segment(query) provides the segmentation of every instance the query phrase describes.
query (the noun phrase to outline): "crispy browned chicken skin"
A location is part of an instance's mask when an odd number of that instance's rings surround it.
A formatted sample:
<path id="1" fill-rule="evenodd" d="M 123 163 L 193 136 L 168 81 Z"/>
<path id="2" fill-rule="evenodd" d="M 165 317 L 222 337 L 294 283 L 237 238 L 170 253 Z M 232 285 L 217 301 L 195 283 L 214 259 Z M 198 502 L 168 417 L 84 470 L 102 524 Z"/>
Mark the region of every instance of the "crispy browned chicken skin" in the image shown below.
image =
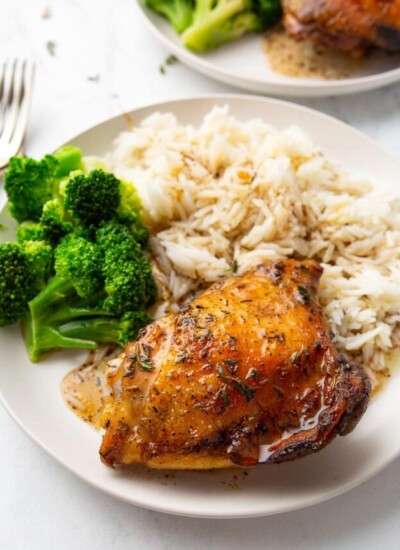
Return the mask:
<path id="1" fill-rule="evenodd" d="M 137 341 L 128 345 L 120 365 L 109 377 L 114 390 L 106 406 L 106 431 L 100 451 L 103 462 L 108 465 L 139 463 L 158 468 L 217 468 L 235 466 L 253 466 L 261 462 L 282 462 L 320 450 L 338 434 L 343 435 L 352 430 L 365 410 L 370 395 L 370 384 L 361 367 L 338 355 L 332 343 L 328 328 L 316 299 L 318 281 L 323 270 L 315 261 L 282 260 L 262 266 L 242 276 L 227 279 L 214 285 L 177 314 L 165 317 L 149 325 Z"/>
<path id="2" fill-rule="evenodd" d="M 311 37 L 317 43 L 351 52 L 355 55 L 359 55 L 368 47 L 375 46 L 391 52 L 400 52 L 400 0 L 283 0 L 284 22 L 286 29 L 293 35 L 299 38 Z"/>

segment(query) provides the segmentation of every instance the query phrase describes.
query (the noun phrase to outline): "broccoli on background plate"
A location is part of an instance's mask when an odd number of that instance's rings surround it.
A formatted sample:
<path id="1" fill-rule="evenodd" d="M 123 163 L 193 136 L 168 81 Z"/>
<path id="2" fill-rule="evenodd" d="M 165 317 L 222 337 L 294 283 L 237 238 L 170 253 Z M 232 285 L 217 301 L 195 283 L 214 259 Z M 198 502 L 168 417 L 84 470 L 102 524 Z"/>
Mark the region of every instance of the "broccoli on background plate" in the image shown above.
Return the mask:
<path id="1" fill-rule="evenodd" d="M 183 32 L 192 22 L 193 16 L 194 0 L 146 0 L 146 5 L 150 8 L 167 17 L 172 24 L 175 30 L 179 33 Z"/>
<path id="2" fill-rule="evenodd" d="M 198 52 L 204 52 L 212 50 L 226 43 L 237 39 L 249 32 L 262 32 L 278 22 L 282 13 L 280 0 L 145 0 L 146 6 L 151 9 L 168 18 L 177 32 L 181 34 L 184 46 Z"/>

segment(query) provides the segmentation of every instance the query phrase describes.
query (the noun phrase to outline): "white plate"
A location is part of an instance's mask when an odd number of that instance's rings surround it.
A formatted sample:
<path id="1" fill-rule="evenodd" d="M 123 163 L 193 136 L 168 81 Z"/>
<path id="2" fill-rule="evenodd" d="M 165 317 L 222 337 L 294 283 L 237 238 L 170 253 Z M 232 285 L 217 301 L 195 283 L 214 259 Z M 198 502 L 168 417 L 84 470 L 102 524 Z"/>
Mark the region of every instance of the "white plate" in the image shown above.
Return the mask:
<path id="1" fill-rule="evenodd" d="M 258 35 L 248 35 L 239 40 L 206 54 L 198 54 L 190 51 L 182 46 L 180 38 L 167 19 L 144 7 L 141 0 L 135 0 L 137 11 L 157 39 L 161 41 L 168 50 L 184 63 L 201 73 L 214 79 L 250 91 L 266 94 L 311 97 L 349 94 L 378 88 L 400 80 L 400 55 L 388 56 L 382 53 L 377 53 L 368 60 L 360 73 L 353 77 L 337 80 L 330 80 L 286 77 L 276 73 L 269 68 L 266 54 L 262 51 L 262 37 Z"/>
<path id="2" fill-rule="evenodd" d="M 74 416 L 63 403 L 59 388 L 61 377 L 83 359 L 82 353 L 58 353 L 42 363 L 30 365 L 19 332 L 15 327 L 0 329 L 0 397 L 10 414 L 32 439 L 67 468 L 102 491 L 137 505 L 160 511 L 190 516 L 211 517 L 245 517 L 275 514 L 315 504 L 340 494 L 370 478 L 400 453 L 400 376 L 394 376 L 390 383 L 373 402 L 357 429 L 349 436 L 337 439 L 319 454 L 287 464 L 260 466 L 245 476 L 239 471 L 191 472 L 176 472 L 167 478 L 165 473 L 149 472 L 141 468 L 114 471 L 102 465 L 98 457 L 100 434 Z M 139 109 L 128 115 L 136 125 L 153 111 L 173 112 L 181 123 L 199 124 L 202 117 L 215 105 L 228 104 L 233 115 L 243 120 L 259 117 L 281 129 L 293 124 L 299 125 L 332 157 L 351 170 L 367 170 L 369 175 L 385 182 L 389 188 L 397 188 L 400 164 L 363 135 L 340 122 L 314 111 L 292 104 L 275 100 L 242 96 L 213 96 L 170 102 Z M 127 128 L 127 117 L 121 116 L 105 122 L 70 140 L 86 154 L 105 154 L 118 133 Z M 9 225 L 8 231 L 0 235 L 3 240 L 12 239 L 14 225 L 4 211 L 0 221 Z"/>

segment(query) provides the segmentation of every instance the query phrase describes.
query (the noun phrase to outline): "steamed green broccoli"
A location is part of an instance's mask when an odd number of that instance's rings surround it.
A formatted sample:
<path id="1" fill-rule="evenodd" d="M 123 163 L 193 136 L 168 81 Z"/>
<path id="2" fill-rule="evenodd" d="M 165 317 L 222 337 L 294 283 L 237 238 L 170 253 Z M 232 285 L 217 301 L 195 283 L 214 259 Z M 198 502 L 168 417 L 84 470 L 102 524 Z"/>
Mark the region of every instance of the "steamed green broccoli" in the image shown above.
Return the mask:
<path id="1" fill-rule="evenodd" d="M 29 314 L 26 318 L 24 324 L 25 339 L 30 359 L 35 362 L 40 359 L 41 355 L 51 350 L 59 348 L 86 348 L 91 349 L 98 346 L 86 338 L 69 338 L 61 334 L 60 326 L 66 323 L 75 322 L 89 316 L 105 316 L 109 314 L 101 308 L 101 302 L 104 298 L 101 270 L 101 257 L 95 245 L 82 237 L 71 234 L 66 236 L 55 250 L 55 275 L 46 287 L 29 302 Z"/>
<path id="2" fill-rule="evenodd" d="M 74 146 L 70 145 L 65 145 L 57 150 L 52 156 L 58 161 L 57 169 L 55 174 L 57 178 L 63 178 L 67 176 L 72 172 L 84 169 L 84 163 L 82 158 L 82 154 L 80 149 Z"/>
<path id="3" fill-rule="evenodd" d="M 22 222 L 17 229 L 17 239 L 20 244 L 26 241 L 39 241 L 43 240 L 43 236 L 41 227 L 39 223 L 27 220 L 29 221 Z"/>
<path id="4" fill-rule="evenodd" d="M 27 241 L 22 244 L 10 242 L 0 244 L 0 326 L 13 324 L 24 317 L 28 309 L 28 303 L 44 286 L 47 282 L 51 266 L 52 258 L 51 248 L 44 243 L 38 241 L 36 242 Z"/>
<path id="5" fill-rule="evenodd" d="M 115 343 L 124 344 L 143 326 L 149 322 L 149 318 L 144 311 L 156 298 L 156 288 L 150 264 L 144 256 L 140 246 L 127 227 L 114 222 L 103 222 L 94 234 L 96 241 L 92 241 L 93 227 L 76 230 L 64 237 L 55 250 L 55 276 L 50 282 L 29 304 L 30 314 L 25 323 L 25 334 L 28 351 L 32 361 L 37 361 L 44 353 L 57 348 L 84 348 L 93 349 L 100 343 Z"/>
<path id="6" fill-rule="evenodd" d="M 281 15 L 281 9 L 279 0 L 196 0 L 196 4 L 193 17 L 193 24 L 184 31 L 182 39 L 185 46 L 196 51 L 202 52 L 211 50 L 225 43 L 236 39 L 248 32 L 261 32 L 278 21 Z"/>
<path id="7" fill-rule="evenodd" d="M 60 179 L 68 175 L 71 170 L 79 169 L 82 165 L 81 150 L 71 146 L 67 146 L 58 150 L 52 155 L 47 155 L 38 161 L 31 158 L 19 157 L 11 157 L 8 169 L 4 177 L 5 187 L 9 202 L 9 208 L 12 215 L 19 223 L 27 220 L 36 221 L 40 219 L 44 204 L 56 195 Z"/>
<path id="8" fill-rule="evenodd" d="M 53 189 L 56 180 L 55 175 L 57 167 L 57 162 L 54 157 L 47 155 L 41 160 L 37 161 L 31 158 L 17 157 L 10 158 L 9 167 L 4 177 L 5 187 L 9 201 L 9 208 L 12 215 L 18 222 L 22 222 L 26 220 L 39 220 L 44 203 L 52 197 Z"/>
<path id="9" fill-rule="evenodd" d="M 65 280 L 69 280 L 79 297 L 91 298 L 101 290 L 104 285 L 102 274 L 102 265 L 103 259 L 100 249 L 94 243 L 74 233 L 66 236 L 55 250 L 55 269 L 56 275 Z"/>
<path id="10" fill-rule="evenodd" d="M 103 306 L 115 314 L 120 315 L 127 311 L 135 311 L 139 309 L 144 309 L 154 303 L 156 296 L 156 288 L 150 264 L 143 254 L 140 246 L 127 228 L 119 224 L 111 222 L 102 224 L 97 233 L 97 242 L 104 255 L 103 266 L 103 272 L 105 279 L 105 288 L 107 296 Z"/>
<path id="11" fill-rule="evenodd" d="M 33 241 L 45 241 L 53 247 L 57 246 L 61 239 L 73 230 L 73 226 L 71 222 L 66 220 L 65 212 L 62 203 L 59 199 L 53 199 L 48 201 L 44 204 L 40 220 L 36 222 L 28 220 L 21 223 L 17 229 L 17 240 L 21 243 L 28 240 Z"/>
<path id="12" fill-rule="evenodd" d="M 121 194 L 120 205 L 117 212 L 117 221 L 122 224 L 128 226 L 131 233 L 139 244 L 144 247 L 147 244 L 149 233 L 146 227 L 144 225 L 140 213 L 142 209 L 142 204 L 140 199 L 134 186 L 121 180 L 120 183 L 120 192 Z"/>
<path id="13" fill-rule="evenodd" d="M 25 341 L 31 361 L 38 361 L 45 352 L 60 348 L 79 348 L 92 349 L 103 343 L 123 344 L 137 336 L 137 331 L 151 320 L 144 310 L 156 300 L 156 289 L 151 267 L 143 252 L 149 236 L 141 217 L 142 205 L 134 187 L 99 168 L 84 174 L 87 165 L 82 161 L 80 150 L 69 146 L 39 161 L 31 159 L 13 159 L 7 178 L 7 186 L 13 214 L 20 223 L 17 233 L 19 243 L 0 244 L 0 326 L 22 320 Z"/>
<path id="14" fill-rule="evenodd" d="M 39 226 L 41 233 L 42 239 L 49 243 L 54 247 L 59 243 L 61 239 L 73 230 L 73 224 L 69 221 L 66 220 L 66 214 L 61 200 L 57 198 L 49 201 L 44 204 L 41 216 L 39 222 Z"/>
<path id="15" fill-rule="evenodd" d="M 109 220 L 115 217 L 121 200 L 120 181 L 113 175 L 100 170 L 95 170 L 86 175 L 82 174 L 72 178 L 67 182 L 64 191 L 64 204 L 66 209 L 77 222 L 85 226 L 97 225 L 104 220 Z"/>
<path id="16" fill-rule="evenodd" d="M 186 29 L 191 24 L 193 15 L 193 0 L 145 0 L 146 6 L 168 18 L 177 32 L 180 33 Z"/>
<path id="17" fill-rule="evenodd" d="M 24 241 L 21 246 L 30 263 L 30 269 L 34 279 L 34 290 L 36 294 L 44 288 L 52 274 L 53 270 L 53 252 L 52 247 L 43 241 Z"/>
<path id="18" fill-rule="evenodd" d="M 68 180 L 63 188 L 62 193 L 65 208 L 79 226 L 84 227 L 99 226 L 102 222 L 113 220 L 121 224 L 126 225 L 139 244 L 143 246 L 147 243 L 148 231 L 144 226 L 140 213 L 142 209 L 142 205 L 136 190 L 132 185 L 118 179 L 113 175 L 102 170 L 94 170 L 88 174 L 80 174 Z"/>
<path id="19" fill-rule="evenodd" d="M 97 303 L 97 296 L 90 299 L 83 299 L 79 297 L 74 288 L 71 280 L 56 275 L 44 289 L 29 302 L 29 313 L 23 320 L 24 337 L 29 356 L 32 362 L 37 362 L 43 354 L 55 349 L 69 348 L 78 349 L 94 349 L 98 346 L 97 342 L 82 337 L 76 338 L 63 335 L 60 331 L 60 326 L 70 322 L 81 320 L 86 317 L 107 316 L 107 312 L 100 309 Z"/>

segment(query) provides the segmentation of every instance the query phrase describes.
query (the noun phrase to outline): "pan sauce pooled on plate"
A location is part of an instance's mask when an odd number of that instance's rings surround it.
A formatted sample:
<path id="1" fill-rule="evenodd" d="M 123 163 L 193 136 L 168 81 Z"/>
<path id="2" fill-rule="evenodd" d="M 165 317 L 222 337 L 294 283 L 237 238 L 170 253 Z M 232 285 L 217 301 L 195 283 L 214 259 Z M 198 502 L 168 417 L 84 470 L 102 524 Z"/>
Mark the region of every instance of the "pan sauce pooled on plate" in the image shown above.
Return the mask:
<path id="1" fill-rule="evenodd" d="M 268 63 L 272 70 L 286 76 L 304 78 L 323 78 L 327 80 L 349 78 L 359 71 L 363 66 L 363 60 L 354 58 L 343 52 L 322 46 L 316 46 L 311 39 L 306 39 L 299 41 L 287 33 L 283 28 L 279 26 L 269 31 L 265 36 L 263 42 L 263 48 L 267 56 Z"/>

